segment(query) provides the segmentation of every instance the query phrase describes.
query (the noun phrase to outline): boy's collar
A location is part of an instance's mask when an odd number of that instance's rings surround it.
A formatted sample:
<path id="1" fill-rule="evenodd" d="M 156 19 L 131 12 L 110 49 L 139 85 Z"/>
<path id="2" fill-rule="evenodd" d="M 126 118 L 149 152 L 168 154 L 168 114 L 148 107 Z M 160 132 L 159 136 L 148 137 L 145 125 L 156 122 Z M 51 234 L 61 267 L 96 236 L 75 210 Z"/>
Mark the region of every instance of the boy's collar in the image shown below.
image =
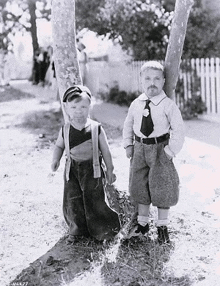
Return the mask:
<path id="1" fill-rule="evenodd" d="M 167 96 L 163 90 L 162 90 L 160 94 L 151 98 L 150 97 L 151 102 L 155 105 L 158 105 L 166 96 L 167 98 Z M 142 93 L 138 98 L 141 100 L 147 100 L 149 99 L 145 93 Z"/>

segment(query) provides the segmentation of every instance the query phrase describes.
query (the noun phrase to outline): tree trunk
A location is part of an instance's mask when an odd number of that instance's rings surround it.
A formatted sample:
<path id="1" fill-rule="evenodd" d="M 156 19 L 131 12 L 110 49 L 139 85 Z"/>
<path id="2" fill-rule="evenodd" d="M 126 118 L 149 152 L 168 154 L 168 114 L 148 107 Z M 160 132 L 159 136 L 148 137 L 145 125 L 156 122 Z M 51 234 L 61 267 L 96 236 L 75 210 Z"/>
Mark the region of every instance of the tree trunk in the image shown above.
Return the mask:
<path id="1" fill-rule="evenodd" d="M 168 97 L 173 98 L 178 78 L 182 52 L 187 26 L 188 19 L 191 8 L 195 0 L 176 0 L 175 8 L 174 13 L 174 17 L 172 23 L 170 36 L 166 55 L 165 60 L 165 74 L 166 76 L 165 91 Z"/>
<path id="2" fill-rule="evenodd" d="M 82 84 L 77 55 L 76 41 L 75 24 L 75 0 L 52 0 L 52 22 L 53 44 L 53 52 L 55 64 L 56 75 L 58 86 L 61 103 L 64 116 L 64 120 L 67 121 L 67 117 L 62 103 L 63 94 L 67 88 L 75 84 Z"/>
<path id="3" fill-rule="evenodd" d="M 34 72 L 35 74 L 34 67 L 34 61 L 35 53 L 39 48 L 39 46 L 37 34 L 36 15 L 36 1 L 34 0 L 27 0 L 28 8 L 30 15 L 30 25 L 31 23 L 30 31 L 32 40 L 33 56 L 32 68 L 32 72 L 30 80 L 34 81 Z"/>
<path id="4" fill-rule="evenodd" d="M 28 0 L 28 7 L 30 15 L 30 22 L 31 26 L 30 30 L 32 39 L 33 55 L 35 51 L 38 50 L 39 47 L 37 34 L 36 17 L 36 1 L 34 0 Z"/>

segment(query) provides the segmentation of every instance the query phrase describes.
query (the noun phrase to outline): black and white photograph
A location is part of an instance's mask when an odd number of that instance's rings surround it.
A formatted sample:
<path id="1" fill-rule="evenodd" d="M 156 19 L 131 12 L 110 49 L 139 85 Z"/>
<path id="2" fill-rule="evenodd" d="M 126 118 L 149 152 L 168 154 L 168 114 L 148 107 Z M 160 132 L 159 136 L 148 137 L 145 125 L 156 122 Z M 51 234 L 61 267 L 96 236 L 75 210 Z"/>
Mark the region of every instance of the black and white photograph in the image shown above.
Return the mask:
<path id="1" fill-rule="evenodd" d="M 0 286 L 220 286 L 220 0 L 0 0 L 0 268 Z"/>

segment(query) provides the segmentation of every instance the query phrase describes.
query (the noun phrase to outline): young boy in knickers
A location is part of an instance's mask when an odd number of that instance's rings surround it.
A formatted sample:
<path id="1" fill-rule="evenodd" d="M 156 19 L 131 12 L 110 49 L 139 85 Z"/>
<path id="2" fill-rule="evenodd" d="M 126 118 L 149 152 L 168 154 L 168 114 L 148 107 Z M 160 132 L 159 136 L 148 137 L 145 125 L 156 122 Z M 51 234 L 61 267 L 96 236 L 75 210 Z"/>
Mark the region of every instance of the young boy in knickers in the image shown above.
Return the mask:
<path id="1" fill-rule="evenodd" d="M 182 148 L 184 140 L 184 125 L 180 111 L 174 101 L 167 97 L 163 89 L 165 80 L 164 75 L 164 67 L 159 62 L 153 61 L 148 61 L 141 68 L 141 80 L 143 93 L 131 103 L 124 125 L 123 133 L 124 147 L 126 150 L 126 156 L 131 159 L 129 185 L 130 195 L 138 210 L 137 223 L 134 230 L 134 235 L 145 234 L 149 231 L 149 212 L 151 203 L 158 208 L 158 219 L 157 223 L 158 239 L 159 243 L 161 244 L 170 242 L 168 231 L 167 229 L 169 208 L 177 204 L 179 196 L 179 178 L 172 159 Z"/>
<path id="2" fill-rule="evenodd" d="M 64 181 L 63 211 L 65 220 L 69 228 L 69 233 L 68 242 L 73 242 L 77 237 L 84 236 L 90 236 L 100 241 L 111 239 L 119 232 L 120 226 L 118 215 L 105 203 L 104 182 L 106 180 L 108 184 L 112 184 L 116 178 L 113 172 L 113 164 L 107 140 L 106 135 L 101 125 L 89 118 L 89 113 L 91 102 L 91 92 L 87 87 L 80 85 L 76 85 L 67 89 L 63 97 L 64 106 L 69 119 L 69 123 L 65 124 L 60 131 L 58 137 L 54 150 L 52 163 L 51 167 L 54 172 L 58 169 L 64 150 L 66 150 L 67 159 L 65 168 Z M 94 142 L 92 142 L 97 139 L 98 164 L 99 171 L 93 169 L 98 167 L 94 165 Z M 101 161 L 103 157 L 106 168 L 105 175 L 101 165 Z M 92 130 L 96 124 L 97 131 L 97 138 L 95 139 Z"/>

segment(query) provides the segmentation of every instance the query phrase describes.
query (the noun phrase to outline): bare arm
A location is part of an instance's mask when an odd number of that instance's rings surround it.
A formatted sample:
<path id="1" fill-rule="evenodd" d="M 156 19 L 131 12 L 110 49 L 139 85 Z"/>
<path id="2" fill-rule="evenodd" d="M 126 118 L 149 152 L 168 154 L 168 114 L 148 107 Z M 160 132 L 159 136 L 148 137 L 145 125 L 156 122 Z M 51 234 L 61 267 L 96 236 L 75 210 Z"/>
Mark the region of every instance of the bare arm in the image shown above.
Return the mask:
<path id="1" fill-rule="evenodd" d="M 116 178 L 114 173 L 113 172 L 114 168 L 111 154 L 109 149 L 108 140 L 107 142 L 107 137 L 103 128 L 101 126 L 101 132 L 99 135 L 99 147 L 101 151 L 106 167 L 106 174 L 108 183 L 111 184 L 115 181 Z"/>
<path id="2" fill-rule="evenodd" d="M 133 111 L 134 107 L 134 103 L 132 102 L 128 110 L 127 116 L 126 117 L 123 128 L 123 144 L 124 148 L 128 148 L 126 147 L 131 146 L 134 144 L 134 130 L 133 132 L 134 120 Z"/>
<path id="3" fill-rule="evenodd" d="M 56 144 L 54 148 L 52 162 L 51 167 L 52 171 L 56 171 L 58 168 L 60 164 L 60 161 L 62 157 L 64 150 L 64 141 L 62 137 L 62 130 L 60 130 Z"/>
<path id="4" fill-rule="evenodd" d="M 179 109 L 174 102 L 173 104 L 172 102 L 172 107 L 171 105 L 168 114 L 167 112 L 167 117 L 169 121 L 170 125 L 171 137 L 170 137 L 168 145 L 166 145 L 164 149 L 167 155 L 171 158 L 175 156 L 181 149 L 183 145 L 184 142 L 185 132 L 184 124 L 181 113 Z"/>

